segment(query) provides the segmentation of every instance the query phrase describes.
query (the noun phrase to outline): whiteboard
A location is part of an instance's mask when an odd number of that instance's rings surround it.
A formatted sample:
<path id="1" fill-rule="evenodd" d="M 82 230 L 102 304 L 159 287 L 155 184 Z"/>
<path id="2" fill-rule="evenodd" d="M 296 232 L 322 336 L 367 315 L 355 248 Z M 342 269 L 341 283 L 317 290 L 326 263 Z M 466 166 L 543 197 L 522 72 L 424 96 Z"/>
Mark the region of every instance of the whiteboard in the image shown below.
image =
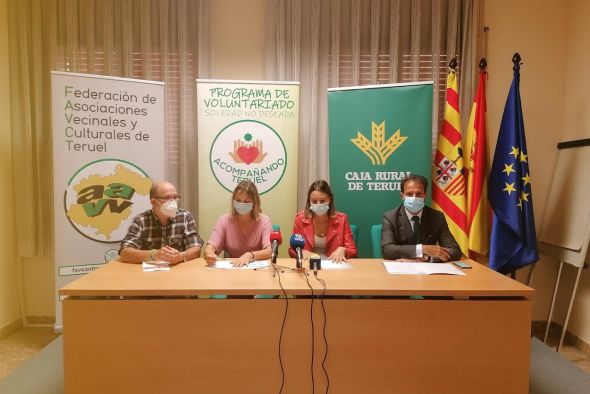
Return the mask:
<path id="1" fill-rule="evenodd" d="M 539 238 L 541 252 L 578 267 L 582 266 L 587 260 L 588 245 L 590 240 L 590 139 L 564 142 L 558 144 L 559 153 L 551 182 L 551 188 L 549 194 Z"/>

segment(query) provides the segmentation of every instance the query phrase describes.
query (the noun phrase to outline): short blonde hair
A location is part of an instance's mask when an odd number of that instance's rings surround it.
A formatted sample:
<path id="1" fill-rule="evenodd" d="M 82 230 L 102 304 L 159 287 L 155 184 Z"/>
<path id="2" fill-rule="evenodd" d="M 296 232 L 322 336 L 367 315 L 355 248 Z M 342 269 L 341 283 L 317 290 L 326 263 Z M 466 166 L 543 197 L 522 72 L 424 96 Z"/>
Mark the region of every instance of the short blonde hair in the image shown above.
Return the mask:
<path id="1" fill-rule="evenodd" d="M 253 202 L 253 209 L 251 212 L 252 217 L 257 220 L 261 212 L 261 206 L 259 194 L 256 185 L 252 181 L 248 180 L 243 180 L 236 186 L 232 194 L 231 203 L 231 212 L 233 216 L 237 216 L 237 213 L 233 206 L 233 202 L 238 194 L 245 193 Z"/>

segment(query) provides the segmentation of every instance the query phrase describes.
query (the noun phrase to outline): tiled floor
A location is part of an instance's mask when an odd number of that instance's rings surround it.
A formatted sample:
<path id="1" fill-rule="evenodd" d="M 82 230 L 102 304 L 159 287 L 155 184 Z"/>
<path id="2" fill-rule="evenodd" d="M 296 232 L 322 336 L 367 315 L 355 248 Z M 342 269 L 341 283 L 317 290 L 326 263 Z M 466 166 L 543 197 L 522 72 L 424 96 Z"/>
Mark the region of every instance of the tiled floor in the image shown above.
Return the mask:
<path id="1" fill-rule="evenodd" d="M 60 334 L 56 334 L 52 328 L 30 328 L 24 328 L 3 339 L 0 339 L 0 379 L 1 379 L 56 338 Z M 566 358 L 590 374 L 590 355 L 586 354 L 572 346 L 564 345 L 560 352 Z M 550 333 L 548 342 L 554 349 L 559 339 L 558 333 Z M 534 332 L 535 336 L 542 340 L 544 333 Z"/>
<path id="2" fill-rule="evenodd" d="M 59 335 L 55 333 L 53 328 L 38 328 L 26 327 L 0 340 L 0 379 L 7 375 L 25 361 L 42 349 L 52 341 Z"/>

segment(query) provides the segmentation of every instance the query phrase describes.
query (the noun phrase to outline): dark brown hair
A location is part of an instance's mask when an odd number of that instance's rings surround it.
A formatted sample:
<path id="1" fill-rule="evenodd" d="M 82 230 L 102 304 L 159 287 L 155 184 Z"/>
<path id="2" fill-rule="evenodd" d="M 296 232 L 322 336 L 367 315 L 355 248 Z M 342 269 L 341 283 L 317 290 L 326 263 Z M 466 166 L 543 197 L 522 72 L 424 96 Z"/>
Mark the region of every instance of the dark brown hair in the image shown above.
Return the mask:
<path id="1" fill-rule="evenodd" d="M 324 180 L 317 180 L 311 184 L 308 190 L 307 196 L 307 200 L 304 212 L 306 217 L 310 217 L 315 214 L 310 210 L 310 196 L 313 191 L 318 191 L 324 193 L 329 196 L 330 200 L 328 215 L 331 217 L 335 215 L 336 212 L 335 207 L 335 202 L 333 194 L 330 185 Z"/>
<path id="2" fill-rule="evenodd" d="M 424 176 L 416 174 L 410 174 L 408 175 L 402 179 L 401 184 L 401 193 L 403 193 L 405 184 L 410 181 L 413 181 L 421 183 L 424 187 L 424 192 L 426 193 L 428 189 L 428 182 L 426 178 Z"/>

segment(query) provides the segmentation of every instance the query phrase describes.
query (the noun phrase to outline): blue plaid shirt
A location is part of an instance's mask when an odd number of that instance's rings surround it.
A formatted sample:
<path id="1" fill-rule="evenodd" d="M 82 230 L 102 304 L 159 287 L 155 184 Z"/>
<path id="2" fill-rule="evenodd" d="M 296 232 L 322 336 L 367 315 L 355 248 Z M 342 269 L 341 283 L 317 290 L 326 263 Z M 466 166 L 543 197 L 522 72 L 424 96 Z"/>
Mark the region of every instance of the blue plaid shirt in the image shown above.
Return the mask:
<path id="1" fill-rule="evenodd" d="M 169 219 L 167 225 L 163 226 L 151 209 L 136 216 L 129 228 L 127 234 L 121 243 L 119 254 L 124 248 L 131 247 L 141 250 L 159 249 L 167 245 L 179 251 L 183 251 L 194 246 L 203 246 L 203 241 L 197 232 L 196 223 L 191 213 L 183 209 L 179 209 L 175 217 Z"/>

